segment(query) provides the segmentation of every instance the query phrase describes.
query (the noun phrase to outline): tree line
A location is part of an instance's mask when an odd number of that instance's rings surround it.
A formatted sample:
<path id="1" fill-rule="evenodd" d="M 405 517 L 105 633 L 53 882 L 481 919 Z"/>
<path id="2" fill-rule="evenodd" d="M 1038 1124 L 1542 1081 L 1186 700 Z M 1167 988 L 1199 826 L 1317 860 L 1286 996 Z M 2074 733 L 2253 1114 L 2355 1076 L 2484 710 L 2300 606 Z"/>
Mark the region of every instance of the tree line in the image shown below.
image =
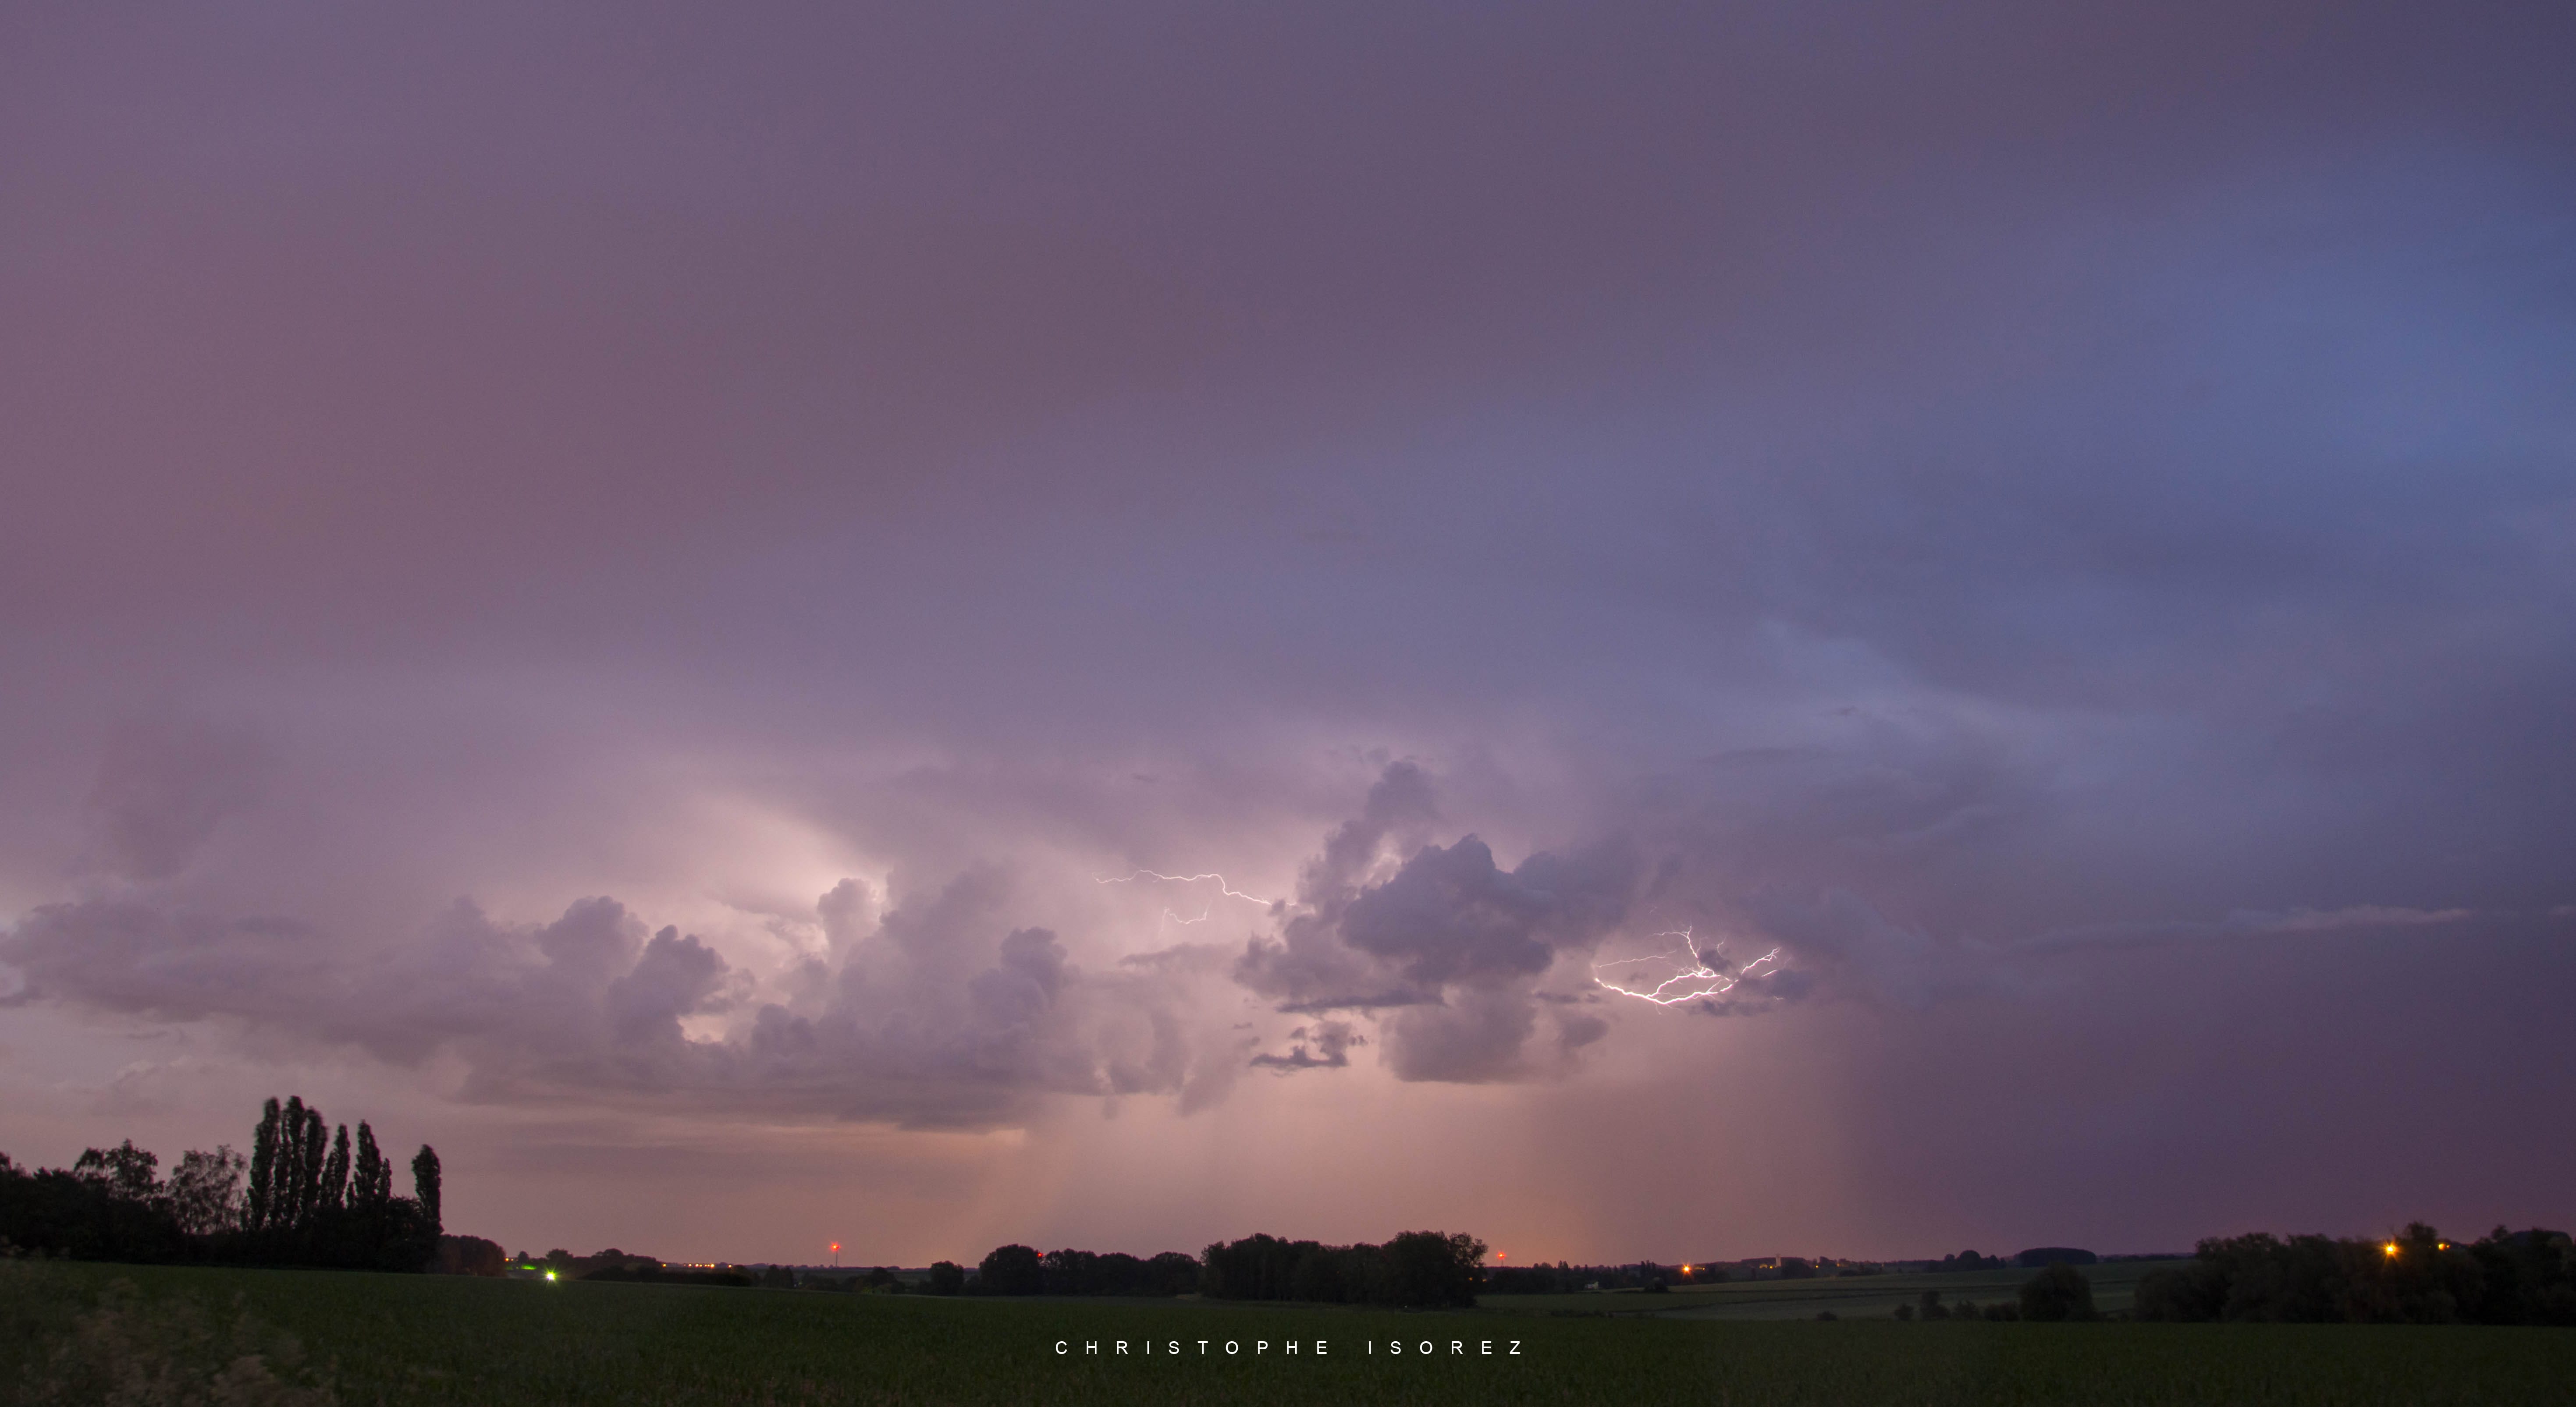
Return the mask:
<path id="1" fill-rule="evenodd" d="M 2137 1286 L 2133 1318 L 2165 1322 L 2448 1323 L 2576 1326 L 2576 1242 L 2566 1233 L 2534 1228 L 2514 1233 L 2501 1226 L 2474 1244 L 2455 1244 L 2418 1222 L 2397 1236 L 2378 1242 L 2310 1235 L 2282 1238 L 2266 1233 L 2200 1241 L 2188 1266 L 2151 1271 Z"/>
<path id="2" fill-rule="evenodd" d="M 998 1295 L 1047 1295 L 1161 1297 L 1191 1293 L 1199 1289 L 1203 1271 L 1198 1260 L 1181 1252 L 1165 1252 L 1144 1259 L 1125 1253 L 1095 1253 L 1068 1248 L 1042 1254 L 1027 1246 L 1014 1244 L 997 1248 L 980 1262 L 976 1283 L 979 1293 Z M 934 1267 L 934 1293 L 941 1278 Z"/>
<path id="3" fill-rule="evenodd" d="M 1485 1243 L 1469 1235 L 1419 1231 L 1399 1234 L 1382 1245 L 1329 1246 L 1315 1241 L 1290 1241 L 1264 1234 L 1209 1245 L 1198 1258 L 1172 1251 L 1142 1259 L 1122 1253 L 1101 1254 L 1068 1249 L 1044 1253 L 1018 1243 L 997 1248 L 983 1259 L 972 1281 L 948 1261 L 933 1266 L 930 1292 L 1002 1295 L 1072 1295 L 1173 1296 L 1194 1293 L 1213 1299 L 1282 1300 L 1398 1306 L 1472 1306 L 1483 1279 Z"/>
<path id="4" fill-rule="evenodd" d="M 25 1170 L 0 1153 L 0 1239 L 10 1250 L 84 1259 L 142 1262 L 189 1262 L 418 1271 L 438 1257 L 441 1239 L 441 1177 L 437 1153 L 425 1143 L 411 1160 L 412 1196 L 394 1194 L 394 1169 L 367 1122 L 360 1121 L 354 1143 L 345 1123 L 333 1131 L 318 1109 L 294 1097 L 267 1100 L 247 1160 L 229 1146 L 185 1152 L 165 1181 L 157 1155 L 126 1140 L 114 1149 L 87 1149 L 69 1169 Z"/>

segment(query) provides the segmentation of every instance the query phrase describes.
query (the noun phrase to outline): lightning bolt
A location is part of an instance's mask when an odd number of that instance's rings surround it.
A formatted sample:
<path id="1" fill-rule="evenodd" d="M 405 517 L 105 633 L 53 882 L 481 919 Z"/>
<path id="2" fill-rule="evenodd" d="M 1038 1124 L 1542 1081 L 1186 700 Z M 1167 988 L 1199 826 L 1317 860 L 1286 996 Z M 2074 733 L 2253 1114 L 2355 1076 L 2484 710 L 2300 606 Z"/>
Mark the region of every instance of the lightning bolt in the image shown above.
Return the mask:
<path id="1" fill-rule="evenodd" d="M 1275 902 L 1233 888 L 1221 873 L 1211 872 L 1184 876 L 1166 874 L 1146 869 L 1139 869 L 1126 876 L 1095 877 L 1095 882 L 1102 885 L 1130 884 L 1145 880 L 1186 884 L 1213 881 L 1218 885 L 1220 896 L 1243 900 L 1268 908 Z M 1158 926 L 1165 922 L 1181 925 L 1191 925 L 1207 921 L 1213 914 L 1213 900 L 1209 900 L 1200 915 L 1194 918 L 1184 916 L 1168 906 L 1163 909 Z"/>
<path id="2" fill-rule="evenodd" d="M 1593 963 L 1593 980 L 1602 987 L 1619 994 L 1665 1006 L 1722 995 L 1753 975 L 1759 966 L 1777 961 L 1780 951 L 1778 947 L 1729 974 L 1719 971 L 1698 949 L 1690 929 L 1656 934 L 1657 938 L 1682 938 L 1679 948 L 1643 957 Z M 1643 991 L 1602 976 L 1604 970 L 1660 961 L 1682 970 Z"/>

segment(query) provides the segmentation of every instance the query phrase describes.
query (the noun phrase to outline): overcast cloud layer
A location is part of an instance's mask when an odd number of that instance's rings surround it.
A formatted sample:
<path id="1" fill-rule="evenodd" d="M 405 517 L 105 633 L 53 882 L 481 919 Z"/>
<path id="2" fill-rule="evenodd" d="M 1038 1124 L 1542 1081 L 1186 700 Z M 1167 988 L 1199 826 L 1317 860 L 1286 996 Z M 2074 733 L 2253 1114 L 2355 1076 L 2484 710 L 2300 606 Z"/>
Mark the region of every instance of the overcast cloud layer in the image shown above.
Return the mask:
<path id="1" fill-rule="evenodd" d="M 88 1143 L 238 1144 L 270 1091 L 440 1139 L 457 1226 L 523 1244 L 804 1260 L 828 1237 L 910 1264 L 1017 1240 L 1152 1252 L 1260 1229 L 1343 1240 L 1453 1223 L 1526 1258 L 1908 1253 L 2066 1241 L 2150 1250 L 2233 1229 L 2568 1223 L 2576 1077 L 2576 729 L 2576 17 L 2563 6 L 1979 5 L 1960 7 L 1031 7 L 856 16 L 695 7 L 12 11 L 0 46 L 0 1149 L 62 1163 Z"/>

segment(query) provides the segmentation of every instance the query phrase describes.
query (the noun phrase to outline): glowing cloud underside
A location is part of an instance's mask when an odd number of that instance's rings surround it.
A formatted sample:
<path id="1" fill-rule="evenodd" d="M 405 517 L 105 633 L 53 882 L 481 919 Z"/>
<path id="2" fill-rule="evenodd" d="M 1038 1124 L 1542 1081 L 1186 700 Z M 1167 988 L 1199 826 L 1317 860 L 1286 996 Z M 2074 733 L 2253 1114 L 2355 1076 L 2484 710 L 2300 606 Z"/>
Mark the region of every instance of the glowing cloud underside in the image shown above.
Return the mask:
<path id="1" fill-rule="evenodd" d="M 1731 972 L 1723 970 L 1724 959 L 1714 947 L 1703 953 L 1697 946 L 1688 929 L 1655 935 L 1660 938 L 1682 938 L 1679 947 L 1642 957 L 1592 963 L 1593 979 L 1598 986 L 1625 996 L 1665 1006 L 1724 995 L 1745 980 L 1754 977 L 1758 968 L 1778 962 L 1779 947 Z M 1660 965 L 1671 973 L 1649 987 L 1641 985 L 1660 969 L 1650 965 Z M 1618 971 L 1612 976 L 1603 975 L 1613 969 L 1645 969 L 1641 972 Z"/>

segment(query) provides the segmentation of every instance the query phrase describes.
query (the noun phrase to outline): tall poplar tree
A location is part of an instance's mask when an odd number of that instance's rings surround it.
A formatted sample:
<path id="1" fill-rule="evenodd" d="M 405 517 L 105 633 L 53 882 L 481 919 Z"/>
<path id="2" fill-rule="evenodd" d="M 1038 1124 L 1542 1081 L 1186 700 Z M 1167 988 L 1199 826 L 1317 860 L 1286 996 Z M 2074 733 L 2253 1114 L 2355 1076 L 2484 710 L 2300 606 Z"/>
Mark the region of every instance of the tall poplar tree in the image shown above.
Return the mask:
<path id="1" fill-rule="evenodd" d="M 381 1213 L 391 1197 L 391 1168 L 382 1154 L 368 1123 L 362 1120 L 358 1131 L 350 1205 L 362 1212 L 372 1215 Z"/>
<path id="2" fill-rule="evenodd" d="M 274 1096 L 265 1101 L 262 1118 L 254 1133 L 248 1197 L 248 1228 L 255 1232 L 267 1229 L 274 1210 L 275 1173 L 279 1149 L 279 1131 L 282 1120 L 281 1105 Z"/>
<path id="3" fill-rule="evenodd" d="M 301 1229 L 307 1216 L 305 1160 L 307 1112 L 300 1095 L 289 1096 L 283 1110 L 279 1133 L 279 1153 L 275 1178 L 277 1191 L 271 1224 L 282 1230 Z"/>
<path id="4" fill-rule="evenodd" d="M 348 1127 L 344 1124 L 338 1126 L 324 1170 L 320 1195 L 320 1205 L 329 1212 L 338 1213 L 348 1205 L 351 1168 L 351 1148 Z"/>
<path id="5" fill-rule="evenodd" d="M 304 1145 L 300 1170 L 303 1175 L 299 1226 L 309 1228 L 320 1212 L 322 1206 L 328 1130 L 324 1118 L 317 1107 L 307 1105 L 305 1111 Z"/>
<path id="6" fill-rule="evenodd" d="M 443 1228 L 440 1200 L 441 1190 L 441 1176 L 439 1160 L 432 1147 L 424 1144 L 411 1162 L 416 1197 L 423 1210 L 433 1247 Z"/>

